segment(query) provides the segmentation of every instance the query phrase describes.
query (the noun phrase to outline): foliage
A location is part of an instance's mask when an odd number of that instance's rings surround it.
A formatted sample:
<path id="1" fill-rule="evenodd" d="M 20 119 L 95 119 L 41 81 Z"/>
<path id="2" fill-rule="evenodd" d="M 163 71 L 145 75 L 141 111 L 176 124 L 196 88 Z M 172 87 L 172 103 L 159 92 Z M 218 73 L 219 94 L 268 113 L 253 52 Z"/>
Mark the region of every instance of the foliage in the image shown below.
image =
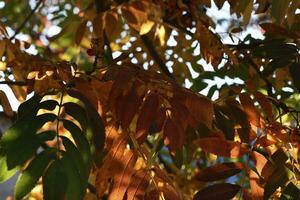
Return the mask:
<path id="1" fill-rule="evenodd" d="M 121 199 L 195 199 L 299 199 L 300 191 L 299 178 L 300 174 L 299 155 L 300 136 L 299 113 L 300 70 L 299 55 L 300 21 L 300 2 L 296 0 L 213 0 L 151 0 L 127 0 L 91 1 L 61 0 L 13 1 L 0 1 L 0 50 L 1 84 L 8 85 L 20 103 L 15 123 L 2 135 L 0 142 L 0 182 L 7 180 L 17 172 L 22 171 L 15 186 L 15 198 L 56 199 Z M 1 90 L 0 98 L 4 113 L 12 119 L 15 115 L 6 94 Z M 211 14 L 212 10 L 223 9 L 228 4 L 232 18 L 217 20 Z M 229 78 L 239 78 L 239 82 L 225 83 L 221 86 L 208 84 L 210 80 Z M 259 27 L 264 39 L 253 38 L 251 34 L 241 37 L 251 27 Z M 215 28 L 225 20 L 228 25 L 224 33 L 218 33 Z M 212 71 L 201 64 L 203 60 L 212 65 Z M 53 35 L 53 26 L 61 31 Z M 225 42 L 225 38 L 232 38 L 232 43 Z M 207 96 L 203 95 L 203 89 L 208 89 Z M 35 189 L 42 185 L 42 191 Z M 211 100 L 216 92 L 218 97 Z M 187 83 L 192 84 L 188 90 Z"/>

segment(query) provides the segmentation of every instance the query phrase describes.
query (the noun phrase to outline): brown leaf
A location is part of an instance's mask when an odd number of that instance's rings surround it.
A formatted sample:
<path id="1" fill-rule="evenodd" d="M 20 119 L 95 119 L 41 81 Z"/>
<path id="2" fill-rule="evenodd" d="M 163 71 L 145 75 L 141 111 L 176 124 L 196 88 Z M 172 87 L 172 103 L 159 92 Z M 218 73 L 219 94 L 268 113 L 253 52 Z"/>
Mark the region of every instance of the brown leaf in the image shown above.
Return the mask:
<path id="1" fill-rule="evenodd" d="M 213 185 L 212 185 L 205 188 L 197 192 L 194 196 L 193 200 L 207 200 L 218 199 L 227 200 L 231 199 L 242 189 L 241 186 L 233 184 L 225 183 L 221 183 Z"/>
<path id="2" fill-rule="evenodd" d="M 95 37 L 99 38 L 103 38 L 103 24 L 104 26 L 103 19 L 103 15 L 102 13 L 98 13 L 94 18 L 92 22 L 93 28 L 93 32 L 95 36 Z"/>
<path id="3" fill-rule="evenodd" d="M 139 31 L 141 31 L 140 30 L 142 23 L 146 22 L 148 18 L 147 12 L 145 12 L 143 5 L 144 4 L 136 3 L 135 4 L 131 4 L 123 6 L 121 10 L 123 15 L 126 20 L 127 23 L 136 30 Z"/>
<path id="4" fill-rule="evenodd" d="M 155 116 L 159 109 L 159 98 L 157 94 L 153 93 L 149 95 L 148 95 L 142 106 L 137 122 L 136 129 L 136 138 L 139 143 L 142 143 L 146 138 L 148 134 L 148 131 L 151 125 L 154 122 Z"/>
<path id="5" fill-rule="evenodd" d="M 86 29 L 86 27 L 88 20 L 83 20 L 79 25 L 76 31 L 75 36 L 75 42 L 77 45 L 81 45 L 80 44 L 84 36 Z"/>
<path id="6" fill-rule="evenodd" d="M 240 100 L 243 107 L 248 117 L 249 122 L 255 126 L 258 127 L 260 127 L 260 116 L 254 105 L 254 103 L 253 101 L 248 94 L 244 93 L 243 93 L 239 95 Z"/>
<path id="7" fill-rule="evenodd" d="M 146 191 L 149 184 L 150 178 L 148 174 L 148 171 L 144 170 L 139 170 L 132 176 L 130 185 L 129 186 L 127 190 L 127 200 L 142 200 L 144 196 Z"/>
<path id="8" fill-rule="evenodd" d="M 104 18 L 104 27 L 106 35 L 110 38 L 112 38 L 116 35 L 117 31 L 117 29 L 116 28 L 119 22 L 119 18 L 117 13 L 112 11 L 109 11 L 105 13 Z"/>
<path id="9" fill-rule="evenodd" d="M 214 137 L 210 137 L 212 138 L 203 138 L 196 141 L 196 144 L 204 150 L 205 152 L 212 153 L 219 156 L 229 157 L 233 158 L 237 158 L 243 155 L 249 151 L 249 149 L 245 144 L 237 142 L 230 141 Z"/>
<path id="10" fill-rule="evenodd" d="M 125 154 L 120 161 L 120 164 L 122 164 L 122 170 L 114 175 L 114 184 L 112 189 L 108 198 L 108 200 L 123 200 L 123 198 L 128 187 L 130 183 L 131 176 L 134 172 L 133 168 L 137 160 L 137 152 L 130 150 L 129 151 L 125 153 Z"/>
<path id="11" fill-rule="evenodd" d="M 14 113 L 12 109 L 8 99 L 5 93 L 1 90 L 0 91 L 0 102 L 3 108 L 4 113 L 9 117 L 13 117 L 14 115 Z"/>
<path id="12" fill-rule="evenodd" d="M 232 176 L 241 172 L 244 167 L 245 166 L 241 163 L 235 163 L 229 162 L 231 163 L 223 163 L 212 166 L 205 168 L 198 173 L 195 178 L 200 181 L 204 181 L 207 182 L 219 180 L 227 178 Z"/>
<path id="13" fill-rule="evenodd" d="M 256 100 L 258 101 L 262 108 L 269 120 L 274 120 L 274 116 L 271 103 L 267 98 L 266 96 L 259 92 L 255 92 L 254 95 Z"/>

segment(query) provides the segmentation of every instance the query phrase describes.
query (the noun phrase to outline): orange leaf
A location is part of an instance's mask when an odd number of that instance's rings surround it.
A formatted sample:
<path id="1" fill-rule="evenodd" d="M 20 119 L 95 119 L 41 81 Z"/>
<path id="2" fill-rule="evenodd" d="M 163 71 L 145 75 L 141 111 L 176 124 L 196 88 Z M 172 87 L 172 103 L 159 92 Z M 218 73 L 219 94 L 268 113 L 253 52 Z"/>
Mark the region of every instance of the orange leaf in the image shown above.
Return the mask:
<path id="1" fill-rule="evenodd" d="M 207 200 L 218 199 L 227 200 L 231 199 L 242 189 L 241 186 L 233 184 L 225 183 L 221 183 L 213 185 L 212 185 L 205 188 L 195 194 L 193 199 L 196 200 Z"/>
<path id="2" fill-rule="evenodd" d="M 1 90 L 0 91 L 0 102 L 3 108 L 4 113 L 9 117 L 13 117 L 14 115 L 14 113 L 12 109 L 8 99 L 5 93 Z"/>
<path id="3" fill-rule="evenodd" d="M 114 141 L 112 146 L 107 155 L 102 166 L 98 169 L 97 168 L 95 184 L 97 196 L 99 197 L 103 196 L 103 195 L 107 188 L 108 186 L 110 176 L 111 177 L 118 171 L 120 170 L 120 166 L 119 161 L 123 156 L 124 151 L 126 147 L 127 142 L 126 140 L 126 136 L 125 134 L 120 136 Z"/>
<path id="4" fill-rule="evenodd" d="M 227 178 L 232 176 L 241 172 L 244 167 L 245 166 L 241 163 L 233 163 L 229 162 L 231 163 L 225 163 L 219 164 L 209 167 L 205 168 L 202 170 L 196 175 L 196 179 L 200 181 L 204 181 L 207 182 L 219 180 Z"/>
<path id="5" fill-rule="evenodd" d="M 127 200 L 136 200 L 143 199 L 144 196 L 148 186 L 150 178 L 147 171 L 145 170 L 139 170 L 132 176 L 130 185 L 129 186 L 127 190 Z"/>
<path id="6" fill-rule="evenodd" d="M 203 138 L 196 141 L 196 144 L 200 147 L 205 151 L 209 153 L 212 153 L 219 156 L 229 157 L 233 158 L 237 158 L 243 155 L 249 151 L 249 149 L 245 144 L 237 142 L 230 141 L 214 137 L 210 137 L 212 138 Z"/>
<path id="7" fill-rule="evenodd" d="M 118 23 L 119 17 L 118 19 L 118 15 L 117 13 L 112 11 L 109 11 L 105 13 L 104 18 L 104 23 L 105 21 L 104 27 L 106 35 L 111 38 L 112 37 L 116 34 L 116 27 Z"/>
<path id="8" fill-rule="evenodd" d="M 111 200 L 123 200 L 123 198 L 128 187 L 130 183 L 131 176 L 134 172 L 133 168 L 137 160 L 137 152 L 131 150 L 125 153 L 125 154 L 120 161 L 120 162 L 122 165 L 122 170 L 114 175 L 114 184 L 111 192 L 108 199 Z"/>

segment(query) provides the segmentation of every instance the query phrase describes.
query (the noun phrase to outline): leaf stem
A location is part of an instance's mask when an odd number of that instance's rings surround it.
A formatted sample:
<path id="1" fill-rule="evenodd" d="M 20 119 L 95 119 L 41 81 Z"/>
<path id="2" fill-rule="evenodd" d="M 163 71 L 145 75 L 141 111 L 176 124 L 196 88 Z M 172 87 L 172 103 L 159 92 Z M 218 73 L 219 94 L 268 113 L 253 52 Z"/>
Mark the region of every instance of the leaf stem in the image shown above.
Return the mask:
<path id="1" fill-rule="evenodd" d="M 61 93 L 61 95 L 59 105 L 57 116 L 56 132 L 56 141 L 57 149 L 58 151 L 56 152 L 59 152 L 60 147 L 59 136 L 59 131 L 60 115 L 63 102 L 64 92 L 63 90 Z M 59 156 L 58 154 L 57 156 Z"/>

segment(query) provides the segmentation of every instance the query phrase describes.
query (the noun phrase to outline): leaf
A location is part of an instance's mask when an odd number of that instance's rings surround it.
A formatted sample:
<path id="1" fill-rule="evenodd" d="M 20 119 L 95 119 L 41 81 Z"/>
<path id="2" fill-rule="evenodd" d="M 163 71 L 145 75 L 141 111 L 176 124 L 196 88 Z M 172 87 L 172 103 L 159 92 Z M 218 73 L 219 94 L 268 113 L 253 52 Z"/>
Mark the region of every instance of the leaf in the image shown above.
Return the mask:
<path id="1" fill-rule="evenodd" d="M 90 101 L 90 100 L 86 98 L 83 94 L 76 90 L 68 90 L 68 94 L 71 96 L 80 100 L 84 103 L 86 109 L 87 115 L 90 121 L 90 123 L 93 133 L 93 140 L 95 144 L 97 152 L 102 150 L 104 146 L 105 136 L 105 132 L 104 125 L 102 119 L 99 115 L 96 108 L 93 105 Z"/>
<path id="2" fill-rule="evenodd" d="M 14 113 L 12 109 L 8 99 L 5 93 L 1 90 L 0 91 L 0 102 L 3 108 L 4 113 L 9 117 L 13 117 L 14 115 Z"/>
<path id="3" fill-rule="evenodd" d="M 75 42 L 77 45 L 81 45 L 80 44 L 83 38 L 85 33 L 88 20 L 83 20 L 79 25 L 76 31 L 75 36 Z"/>
<path id="4" fill-rule="evenodd" d="M 0 40 L 0 58 L 1 60 L 4 55 L 6 47 L 6 42 L 4 40 Z"/>
<path id="5" fill-rule="evenodd" d="M 59 106 L 58 102 L 55 100 L 46 100 L 41 102 L 40 101 L 39 108 L 39 109 L 43 109 L 47 110 L 52 111 L 58 106 Z"/>
<path id="6" fill-rule="evenodd" d="M 193 200 L 209 200 L 216 199 L 229 200 L 233 198 L 241 189 L 241 186 L 233 184 L 225 183 L 221 183 L 213 185 L 212 185 L 205 188 L 197 192 L 194 196 Z"/>
<path id="7" fill-rule="evenodd" d="M 219 180 L 227 178 L 237 174 L 241 172 L 244 167 L 242 163 L 235 163 L 229 162 L 231 163 L 223 163 L 212 166 L 205 168 L 198 173 L 195 178 L 200 181 L 204 181 L 207 182 Z"/>
<path id="8" fill-rule="evenodd" d="M 254 95 L 256 100 L 258 101 L 261 106 L 263 110 L 266 114 L 269 120 L 274 120 L 274 116 L 271 103 L 267 97 L 261 93 L 259 92 L 255 92 Z"/>
<path id="9" fill-rule="evenodd" d="M 35 115 L 37 111 L 38 105 L 42 98 L 42 96 L 36 94 L 28 100 L 21 104 L 18 109 L 18 119 L 20 119 L 24 117 L 28 117 L 31 112 L 33 116 L 34 115 Z"/>
<path id="10" fill-rule="evenodd" d="M 55 161 L 51 163 L 51 164 L 47 170 L 44 177 L 43 178 L 43 191 L 44 199 L 47 200 L 64 200 L 66 196 L 66 192 L 68 183 L 67 175 L 65 173 L 64 167 L 61 160 L 55 160 Z"/>
<path id="11" fill-rule="evenodd" d="M 139 34 L 142 35 L 146 34 L 151 31 L 151 30 L 155 23 L 153 21 L 147 20 L 146 22 L 142 23 Z"/>
<path id="12" fill-rule="evenodd" d="M 16 184 L 15 189 L 15 198 L 17 199 L 21 199 L 26 195 L 32 190 L 39 179 L 43 174 L 50 162 L 56 158 L 56 149 L 50 148 L 48 148 L 43 152 L 38 155 L 32 160 L 28 166 L 19 177 Z"/>
<path id="13" fill-rule="evenodd" d="M 87 179 L 82 180 L 81 176 L 80 175 L 80 170 L 76 163 L 74 156 L 76 156 L 74 152 L 66 151 L 68 152 L 63 152 L 63 156 L 61 160 L 61 161 L 63 168 L 63 172 L 66 176 L 67 180 L 67 185 L 65 185 L 66 189 L 66 199 L 78 200 L 82 200 L 84 196 L 87 183 L 86 184 Z"/>
<path id="14" fill-rule="evenodd" d="M 268 179 L 264 188 L 264 199 L 269 199 L 270 196 L 275 192 L 278 187 L 283 187 L 287 181 L 288 181 L 290 176 L 292 176 L 292 172 L 289 169 L 285 167 L 278 167 L 270 176 Z"/>
<path id="15" fill-rule="evenodd" d="M 84 164 L 86 167 L 86 176 L 87 174 L 88 176 L 91 165 L 91 162 L 92 160 L 90 146 L 82 131 L 72 122 L 67 120 L 63 120 L 63 124 L 64 126 L 71 134 L 80 153 L 83 160 Z"/>
<path id="16" fill-rule="evenodd" d="M 228 141 L 224 139 L 215 137 L 210 137 L 212 138 L 203 138 L 196 141 L 196 144 L 200 147 L 206 152 L 215 154 L 215 155 L 227 157 L 236 158 L 240 157 L 246 153 L 249 152 L 249 149 L 245 144 L 237 142 L 229 141 Z"/>
<path id="17" fill-rule="evenodd" d="M 118 13 L 116 12 L 110 11 L 106 11 L 104 17 L 104 27 L 106 35 L 110 38 L 114 38 L 114 37 L 118 31 L 116 27 L 118 26 L 119 20 Z"/>
<path id="18" fill-rule="evenodd" d="M 280 195 L 280 200 L 291 200 L 298 199 L 300 195 L 300 191 L 299 186 L 297 186 L 299 187 L 295 186 L 291 181 L 285 188 L 282 192 L 281 197 Z"/>
<path id="19" fill-rule="evenodd" d="M 241 103 L 248 117 L 249 122 L 255 126 L 258 127 L 260 127 L 260 116 L 254 105 L 254 103 L 253 101 L 247 93 L 241 93 L 239 96 Z"/>
<path id="20" fill-rule="evenodd" d="M 286 12 L 288 7 L 290 3 L 289 1 L 283 0 L 275 0 L 277 1 L 272 1 L 272 5 L 271 12 L 272 17 L 274 17 L 275 21 L 280 24 L 285 18 Z"/>
<path id="21" fill-rule="evenodd" d="M 126 153 L 125 154 L 120 161 L 122 165 L 122 170 L 114 175 L 114 184 L 110 193 L 108 200 L 122 200 L 129 185 L 131 180 L 131 176 L 134 172 L 134 166 L 137 160 L 137 152 L 131 150 Z"/>
<path id="22" fill-rule="evenodd" d="M 128 186 L 127 193 L 127 200 L 143 199 L 144 196 L 147 188 L 149 184 L 149 180 L 150 178 L 147 171 L 145 170 L 139 170 L 132 176 L 130 185 Z"/>
<path id="23" fill-rule="evenodd" d="M 85 165 L 79 151 L 73 143 L 68 138 L 64 136 L 60 136 L 60 137 L 62 140 L 63 144 L 65 148 L 65 150 L 72 160 L 74 162 L 75 166 L 74 166 L 78 171 L 79 172 L 82 183 L 84 184 L 86 180 L 87 180 L 89 175 L 89 171 L 88 166 Z"/>
<path id="24" fill-rule="evenodd" d="M 299 94 L 300 90 L 300 78 L 299 80 L 300 72 L 300 63 L 296 62 L 292 63 L 289 67 L 290 74 L 292 78 L 293 82 L 293 83 L 295 87 L 298 91 Z"/>
<path id="25" fill-rule="evenodd" d="M 7 180 L 13 176 L 19 169 L 18 167 L 14 168 L 9 170 L 7 164 L 6 157 L 2 151 L 0 154 L 0 183 L 1 183 Z"/>
<path id="26" fill-rule="evenodd" d="M 123 156 L 124 151 L 126 147 L 127 142 L 126 137 L 128 136 L 124 135 L 121 135 L 115 139 L 106 157 L 102 166 L 97 170 L 96 175 L 95 185 L 97 190 L 96 191 L 98 197 L 102 197 L 107 188 L 109 179 L 111 177 L 118 171 L 119 166 L 119 162 L 118 162 Z"/>
<path id="27" fill-rule="evenodd" d="M 177 149 L 181 148 L 185 142 L 186 139 L 184 129 L 179 124 L 175 123 L 172 119 L 168 118 L 165 123 L 164 130 L 164 142 L 169 148 L 172 153 L 175 153 Z"/>
<path id="28" fill-rule="evenodd" d="M 82 130 L 84 131 L 86 130 L 88 125 L 88 121 L 86 112 L 83 107 L 79 105 L 76 103 L 70 102 L 66 102 L 68 103 L 64 103 L 63 106 L 65 108 L 65 112 L 69 115 L 73 117 L 76 121 L 78 121 L 80 125 Z"/>
<path id="29" fill-rule="evenodd" d="M 152 123 L 153 125 L 155 117 L 155 116 L 158 111 L 159 107 L 159 99 L 157 94 L 150 94 L 146 99 L 142 105 L 139 116 L 137 120 L 136 131 L 136 137 L 137 141 L 141 144 L 146 138 L 148 134 L 148 131 Z"/>
<path id="30" fill-rule="evenodd" d="M 243 12 L 243 24 L 246 25 L 249 23 L 251 16 L 251 14 L 253 10 L 253 0 L 250 0 L 246 8 Z"/>

